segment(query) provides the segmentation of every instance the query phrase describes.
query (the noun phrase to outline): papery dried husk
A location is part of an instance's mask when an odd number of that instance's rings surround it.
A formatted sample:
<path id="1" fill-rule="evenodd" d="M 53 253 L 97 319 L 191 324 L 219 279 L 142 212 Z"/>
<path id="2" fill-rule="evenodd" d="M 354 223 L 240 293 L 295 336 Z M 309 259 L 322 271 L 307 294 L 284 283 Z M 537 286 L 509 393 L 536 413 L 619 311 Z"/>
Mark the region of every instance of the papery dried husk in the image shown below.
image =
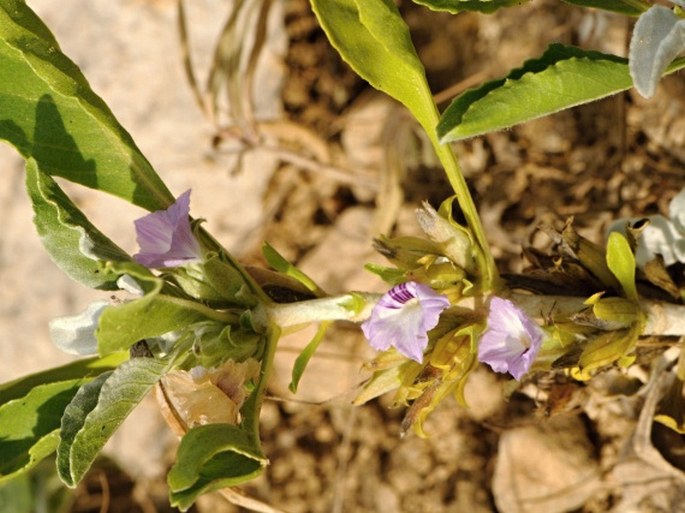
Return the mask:
<path id="1" fill-rule="evenodd" d="M 190 429 L 200 425 L 215 423 L 225 423 L 235 425 L 240 422 L 240 409 L 248 394 L 244 384 L 258 375 L 259 363 L 255 360 L 249 359 L 240 363 L 229 361 L 220 367 L 213 369 L 194 368 L 192 372 L 177 370 L 165 375 L 156 389 L 158 402 L 163 416 L 173 431 L 180 437 Z"/>

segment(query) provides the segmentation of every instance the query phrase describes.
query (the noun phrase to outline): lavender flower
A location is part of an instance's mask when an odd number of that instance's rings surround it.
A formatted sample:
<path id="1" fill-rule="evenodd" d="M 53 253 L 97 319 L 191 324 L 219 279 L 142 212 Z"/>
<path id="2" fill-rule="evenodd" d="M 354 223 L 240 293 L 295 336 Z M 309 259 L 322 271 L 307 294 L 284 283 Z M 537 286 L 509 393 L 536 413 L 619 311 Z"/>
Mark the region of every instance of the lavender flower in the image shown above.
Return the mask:
<path id="1" fill-rule="evenodd" d="M 393 346 L 402 354 L 413 360 L 421 363 L 423 359 L 423 353 L 428 343 L 427 332 L 437 325 L 441 312 L 451 305 L 445 296 L 436 293 L 431 287 L 412 281 L 395 286 L 383 295 L 374 308 L 369 319 L 362 324 L 361 328 L 370 343 L 376 350 L 383 351 Z"/>
<path id="2" fill-rule="evenodd" d="M 541 328 L 509 300 L 493 297 L 490 303 L 490 309 L 488 317 L 488 327 L 481 337 L 478 350 L 478 360 L 487 364 L 496 372 L 504 373 L 509 372 L 516 380 L 520 380 L 523 375 L 529 370 L 542 344 L 543 334 Z"/>
<path id="3" fill-rule="evenodd" d="M 135 225 L 140 252 L 133 257 L 136 262 L 151 268 L 162 268 L 179 266 L 199 261 L 201 257 L 200 247 L 192 232 L 189 219 L 190 189 L 184 193 L 167 209 L 154 212 L 135 221 Z"/>

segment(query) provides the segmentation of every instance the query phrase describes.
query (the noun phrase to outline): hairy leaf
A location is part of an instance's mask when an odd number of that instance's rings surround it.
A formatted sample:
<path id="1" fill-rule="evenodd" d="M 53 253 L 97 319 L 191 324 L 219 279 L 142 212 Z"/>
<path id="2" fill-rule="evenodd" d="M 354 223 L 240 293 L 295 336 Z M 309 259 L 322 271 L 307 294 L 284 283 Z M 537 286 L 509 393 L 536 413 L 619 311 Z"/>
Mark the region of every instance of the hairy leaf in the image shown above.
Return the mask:
<path id="1" fill-rule="evenodd" d="M 583 7 L 589 7 L 636 17 L 651 7 L 650 3 L 644 0 L 562 0 L 566 3 Z"/>
<path id="2" fill-rule="evenodd" d="M 176 462 L 169 473 L 167 480 L 169 485 L 171 504 L 178 507 L 183 511 L 187 510 L 199 495 L 217 489 L 237 485 L 258 476 L 268 462 L 261 452 L 258 441 L 240 427 L 227 424 L 218 423 L 199 426 L 190 430 L 183 438 L 178 450 Z"/>
<path id="3" fill-rule="evenodd" d="M 81 385 L 101 373 L 110 370 L 125 360 L 129 355 L 119 352 L 106 358 L 91 358 L 82 360 L 60 367 L 23 377 L 0 386 L 0 476 L 0 483 L 26 471 L 55 450 L 59 441 L 60 420 L 64 410 Z"/>
<path id="4" fill-rule="evenodd" d="M 437 127 L 438 136 L 443 143 L 467 138 L 498 130 L 609 96 L 631 88 L 633 84 L 629 73 L 627 60 L 611 55 L 553 43 L 540 58 L 526 61 L 522 67 L 512 70 L 507 77 L 488 82 L 457 97 L 444 112 Z M 685 60 L 680 60 L 669 67 L 669 72 L 685 66 Z"/>
<path id="5" fill-rule="evenodd" d="M 656 5 L 640 16 L 634 27 L 629 47 L 629 62 L 630 70 L 636 90 L 645 98 L 650 98 L 654 95 L 658 82 L 666 69 L 673 62 L 675 58 L 685 50 L 685 22 L 677 13 L 665 6 Z"/>
<path id="6" fill-rule="evenodd" d="M 34 159 L 41 171 L 99 190 L 108 192 L 149 210 L 165 208 L 173 202 L 174 198 L 125 130 L 117 121 L 107 106 L 92 90 L 77 66 L 62 53 L 53 35 L 23 0 L 1 0 L 0 5 L 0 68 L 6 78 L 0 81 L 0 138 L 9 142 L 27 159 Z"/>
<path id="7" fill-rule="evenodd" d="M 580 370 L 576 377 L 582 380 L 588 380 L 592 375 L 592 371 L 604 366 L 616 362 L 620 363 L 626 360 L 628 353 L 632 351 L 642 328 L 642 323 L 637 322 L 628 330 L 619 330 L 602 333 L 589 341 L 583 351 L 578 362 Z"/>
<path id="8" fill-rule="evenodd" d="M 503 7 L 508 7 L 522 4 L 530 0 L 412 0 L 417 4 L 425 6 L 435 11 L 446 11 L 455 14 L 466 11 L 472 11 L 486 13 L 492 13 Z"/>
<path id="9" fill-rule="evenodd" d="M 34 210 L 34 223 L 43 244 L 52 259 L 69 277 L 88 287 L 111 290 L 116 288 L 117 275 L 103 273 L 103 261 L 109 260 L 120 261 L 130 260 L 129 256 L 96 228 L 74 204 L 51 177 L 39 170 L 34 159 L 28 159 L 26 167 L 26 185 Z"/>
<path id="10" fill-rule="evenodd" d="M 143 297 L 123 304 L 106 308 L 100 318 L 96 334 L 100 354 L 104 355 L 117 351 L 125 350 L 140 340 L 161 335 L 186 327 L 196 322 L 217 319 L 222 315 L 197 302 L 180 298 L 164 293 L 164 282 L 135 263 L 123 263 L 110 266 L 110 270 L 118 275 L 127 274 L 132 277 L 145 289 L 146 293 Z"/>
<path id="11" fill-rule="evenodd" d="M 128 359 L 128 352 L 118 352 L 103 358 L 94 357 L 82 359 L 65 365 L 19 378 L 10 382 L 0 385 L 0 406 L 12 400 L 26 395 L 34 388 L 40 385 L 78 379 L 89 379 L 105 371 L 113 369 L 118 365 Z"/>
<path id="12" fill-rule="evenodd" d="M 95 458 L 106 442 L 135 407 L 158 381 L 167 369 L 169 363 L 151 358 L 140 357 L 125 362 L 114 371 L 102 374 L 96 379 L 80 388 L 78 392 L 65 410 L 61 426 L 61 439 L 57 452 L 57 465 L 60 478 L 69 486 L 75 486 L 90 467 Z"/>
<path id="13" fill-rule="evenodd" d="M 423 126 L 430 136 L 434 137 L 437 114 L 425 76 L 425 71 L 412 43 L 408 28 L 391 0 L 311 0 L 312 7 L 331 44 L 336 48 L 343 58 L 357 73 L 374 87 L 386 93 L 406 106 Z"/>
<path id="14" fill-rule="evenodd" d="M 36 386 L 23 396 L 0 405 L 0 464 L 0 483 L 28 470 L 54 451 L 59 441 L 58 431 L 62 414 L 83 381 L 79 378 Z"/>

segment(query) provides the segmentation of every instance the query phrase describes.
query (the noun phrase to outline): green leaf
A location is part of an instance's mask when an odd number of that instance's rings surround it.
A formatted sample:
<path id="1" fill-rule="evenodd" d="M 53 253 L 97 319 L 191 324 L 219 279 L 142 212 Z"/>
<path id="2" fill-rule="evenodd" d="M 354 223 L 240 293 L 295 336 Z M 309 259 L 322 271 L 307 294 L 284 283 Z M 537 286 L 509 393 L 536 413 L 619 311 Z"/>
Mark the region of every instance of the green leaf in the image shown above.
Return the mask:
<path id="1" fill-rule="evenodd" d="M 206 302 L 217 301 L 223 303 L 224 308 L 230 306 L 246 308 L 253 307 L 257 304 L 258 300 L 252 292 L 241 271 L 235 266 L 233 260 L 224 252 L 208 255 L 201 264 L 192 264 L 176 270 L 174 277 L 184 291 L 194 297 Z"/>
<path id="2" fill-rule="evenodd" d="M 636 322 L 629 330 L 620 330 L 602 333 L 589 341 L 585 347 L 579 359 L 580 374 L 576 377 L 585 381 L 592 376 L 591 372 L 599 368 L 613 363 L 618 361 L 620 363 L 634 348 L 643 326 L 643 322 Z"/>
<path id="3" fill-rule="evenodd" d="M 34 504 L 34 498 L 29 476 L 25 474 L 17 477 L 0 486 L 0 513 L 31 513 L 35 511 Z"/>
<path id="4" fill-rule="evenodd" d="M 1 483 L 30 469 L 55 450 L 59 441 L 60 420 L 64 410 L 81 385 L 93 377 L 114 367 L 126 359 L 129 355 L 120 353 L 102 359 L 92 358 L 82 360 L 60 367 L 18 379 L 0 386 L 0 476 Z"/>
<path id="5" fill-rule="evenodd" d="M 37 386 L 52 383 L 69 380 L 88 379 L 98 375 L 103 372 L 114 368 L 129 358 L 128 352 L 118 352 L 102 358 L 94 357 L 78 360 L 68 364 L 41 372 L 22 377 L 13 381 L 0 385 L 0 406 L 10 401 L 24 396 Z"/>
<path id="6" fill-rule="evenodd" d="M 139 357 L 125 362 L 112 372 L 107 372 L 80 388 L 69 405 L 65 408 L 61 426 L 61 439 L 57 451 L 57 466 L 60 477 L 68 486 L 73 487 L 80 481 L 106 442 L 123 421 L 158 381 L 171 364 L 153 358 Z"/>
<path id="7" fill-rule="evenodd" d="M 437 128 L 438 135 L 443 143 L 462 139 L 498 130 L 627 90 L 633 85 L 629 72 L 627 60 L 615 56 L 553 43 L 540 58 L 526 61 L 522 67 L 512 70 L 507 77 L 489 82 L 477 88 L 467 91 L 455 99 L 442 115 Z M 668 73 L 685 66 L 685 60 L 680 60 L 670 66 Z"/>
<path id="8" fill-rule="evenodd" d="M 562 0 L 566 3 L 583 7 L 588 7 L 600 9 L 605 11 L 614 12 L 625 15 L 637 17 L 643 12 L 650 8 L 652 4 L 643 0 Z"/>
<path id="9" fill-rule="evenodd" d="M 0 483 L 30 469 L 54 451 L 59 441 L 58 430 L 62 413 L 84 380 L 78 379 L 70 380 L 36 386 L 25 395 L 5 403 L 0 408 L 0 455 Z"/>
<path id="10" fill-rule="evenodd" d="M 129 274 L 148 292 L 143 297 L 120 305 L 107 307 L 100 318 L 96 334 L 100 354 L 104 355 L 117 351 L 125 350 L 135 343 L 143 339 L 159 336 L 188 326 L 196 322 L 211 320 L 226 321 L 223 315 L 197 302 L 180 298 L 162 293 L 165 285 L 163 281 L 136 264 L 123 263 L 109 266 L 111 271 L 120 274 Z"/>
<path id="11" fill-rule="evenodd" d="M 643 314 L 638 304 L 632 300 L 621 297 L 609 297 L 607 298 L 598 298 L 596 302 L 592 306 L 592 312 L 597 319 L 598 327 L 603 330 L 612 330 L 628 328 L 642 319 Z"/>
<path id="12" fill-rule="evenodd" d="M 398 284 L 406 280 L 404 271 L 395 268 L 379 265 L 381 264 L 367 263 L 363 267 L 370 272 L 378 276 L 383 280 L 393 286 Z"/>
<path id="13" fill-rule="evenodd" d="M 177 456 L 177 460 L 168 477 L 171 504 L 187 510 L 198 496 L 209 491 L 238 484 L 259 476 L 267 462 L 260 449 L 259 420 L 261 407 L 272 368 L 277 343 L 280 336 L 280 328 L 271 324 L 266 334 L 266 342 L 261 362 L 260 374 L 256 386 L 241 408 L 242 421 L 240 427 L 223 424 L 211 424 L 191 429 L 182 440 Z"/>
<path id="14" fill-rule="evenodd" d="M 23 0 L 1 0 L 0 5 L 0 67 L 5 78 L 0 83 L 0 139 L 6 140 L 18 150 L 25 159 L 34 159 L 42 171 L 92 188 L 110 193 L 149 210 L 156 210 L 168 207 L 174 198 L 125 130 L 117 121 L 107 106 L 92 90 L 77 66 L 62 53 L 53 35 Z"/>
<path id="15" fill-rule="evenodd" d="M 262 253 L 269 266 L 279 272 L 296 280 L 303 285 L 309 290 L 320 296 L 325 295 L 324 291 L 308 276 L 287 260 L 274 248 L 269 243 L 264 242 L 262 246 Z"/>
<path id="16" fill-rule="evenodd" d="M 635 281 L 635 272 L 636 264 L 634 255 L 626 238 L 620 232 L 611 232 L 608 240 L 606 258 L 607 264 L 610 270 L 620 283 L 626 296 L 626 298 L 634 302 L 638 302 L 638 294 Z"/>
<path id="17" fill-rule="evenodd" d="M 488 14 L 496 11 L 500 8 L 521 5 L 529 0 L 412 0 L 417 4 L 425 6 L 435 11 L 446 11 L 455 14 L 466 11 L 474 11 Z"/>
<path id="18" fill-rule="evenodd" d="M 179 447 L 175 464 L 170 471 L 167 478 L 170 490 L 171 505 L 179 508 L 184 511 L 188 509 L 199 495 L 214 490 L 237 485 L 256 477 L 262 472 L 268 461 L 263 455 L 257 442 L 241 428 L 227 424 L 207 424 L 190 430 L 183 438 Z"/>
<path id="19" fill-rule="evenodd" d="M 263 470 L 268 461 L 263 455 L 260 447 L 259 428 L 259 414 L 271 371 L 277 342 L 280 336 L 280 329 L 272 324 L 268 330 L 264 354 L 261 360 L 260 374 L 256 386 L 241 408 L 242 421 L 239 427 L 226 424 L 209 424 L 191 429 L 183 438 L 177 454 L 177 459 L 168 476 L 171 504 L 184 510 L 188 509 L 199 495 L 216 489 L 233 486 L 257 477 Z"/>
<path id="20" fill-rule="evenodd" d="M 323 339 L 330 322 L 322 322 L 319 326 L 316 333 L 312 339 L 298 356 L 293 366 L 291 381 L 288 388 L 292 393 L 296 393 L 301 378 L 310 360 L 318 348 Z"/>
<path id="21" fill-rule="evenodd" d="M 430 90 L 426 80 L 424 68 L 415 51 L 408 28 L 392 0 L 311 0 L 312 7 L 322 27 L 331 43 L 338 51 L 342 57 L 357 73 L 374 87 L 393 97 L 407 107 L 422 125 L 430 137 L 434 139 L 437 114 Z"/>
<path id="22" fill-rule="evenodd" d="M 0 486 L 0 513 L 72 513 L 75 500 L 74 493 L 63 486 L 56 473 L 54 461 L 44 460 L 29 472 L 19 475 Z"/>
<path id="23" fill-rule="evenodd" d="M 118 261 L 128 261 L 130 257 L 96 228 L 74 204 L 50 176 L 40 171 L 33 159 L 28 159 L 26 167 L 26 185 L 34 209 L 34 222 L 43 245 L 54 262 L 71 278 L 88 287 L 111 290 L 116 288 L 117 275 L 103 273 L 103 265 L 101 261 L 111 260 Z"/>

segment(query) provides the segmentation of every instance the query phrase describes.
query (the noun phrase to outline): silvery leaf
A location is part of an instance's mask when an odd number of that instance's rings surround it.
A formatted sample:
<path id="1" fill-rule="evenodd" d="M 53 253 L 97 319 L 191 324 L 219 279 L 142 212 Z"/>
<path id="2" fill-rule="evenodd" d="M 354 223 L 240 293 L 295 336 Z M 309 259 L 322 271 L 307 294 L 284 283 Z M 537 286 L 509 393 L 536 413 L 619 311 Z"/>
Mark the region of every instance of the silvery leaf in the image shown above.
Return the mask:
<path id="1" fill-rule="evenodd" d="M 630 43 L 629 60 L 630 73 L 637 91 L 646 98 L 653 96 L 659 79 L 666 68 L 685 47 L 685 21 L 679 17 L 670 9 L 663 6 L 655 5 L 639 17 L 634 29 Z"/>

